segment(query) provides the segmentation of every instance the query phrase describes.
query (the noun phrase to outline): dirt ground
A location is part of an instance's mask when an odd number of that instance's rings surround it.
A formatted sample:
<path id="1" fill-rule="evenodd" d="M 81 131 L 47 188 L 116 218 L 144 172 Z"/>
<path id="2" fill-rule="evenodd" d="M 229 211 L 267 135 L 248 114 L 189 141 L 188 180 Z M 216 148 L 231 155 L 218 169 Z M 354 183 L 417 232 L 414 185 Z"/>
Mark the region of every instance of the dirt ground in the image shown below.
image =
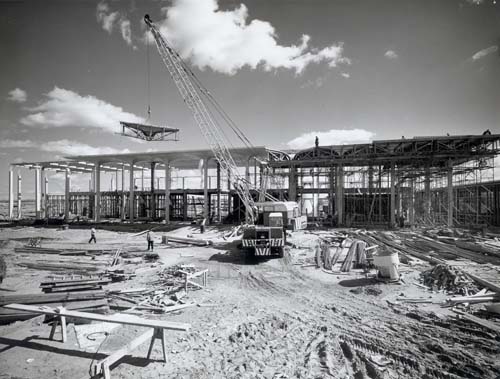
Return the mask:
<path id="1" fill-rule="evenodd" d="M 151 360 L 145 360 L 149 343 L 143 344 L 113 367 L 111 375 L 115 378 L 500 378 L 500 338 L 477 325 L 458 319 L 451 313 L 435 304 L 409 304 L 396 301 L 402 297 L 414 298 L 445 299 L 443 294 L 429 292 L 415 285 L 420 271 L 429 267 L 425 264 L 401 268 L 404 282 L 393 284 L 381 283 L 358 271 L 345 275 L 336 275 L 311 266 L 305 267 L 295 264 L 298 258 L 311 253 L 316 237 L 301 235 L 300 248 L 291 248 L 284 258 L 247 262 L 236 246 L 221 239 L 212 247 L 168 247 L 158 244 L 155 250 L 160 256 L 161 264 L 141 264 L 136 277 L 126 282 L 104 287 L 136 288 L 150 285 L 163 267 L 179 263 L 192 264 L 201 269 L 209 268 L 208 289 L 189 292 L 189 299 L 208 306 L 188 308 L 175 314 L 147 315 L 143 317 L 191 323 L 190 332 L 167 332 L 168 361 L 163 363 L 160 342 L 155 345 Z M 118 349 L 141 332 L 141 328 L 127 327 L 114 328 L 98 347 L 80 348 L 75 327 L 70 323 L 67 343 L 47 340 L 50 328 L 38 318 L 0 327 L 0 378 L 88 378 L 91 363 Z M 66 230 L 25 228 L 0 230 L 0 251 L 8 261 L 8 276 L 1 287 L 0 295 L 5 294 L 40 291 L 39 282 L 52 274 L 23 268 L 15 265 L 16 261 L 30 258 L 13 255 L 13 248 L 25 243 L 24 237 L 32 236 L 45 237 L 44 247 L 68 246 L 88 248 L 89 230 Z M 128 234 L 99 230 L 95 249 L 110 249 L 128 243 L 129 250 L 146 251 L 145 236 L 127 238 Z M 185 228 L 177 233 L 198 235 L 196 230 Z M 208 232 L 216 236 L 218 231 L 213 229 Z"/>

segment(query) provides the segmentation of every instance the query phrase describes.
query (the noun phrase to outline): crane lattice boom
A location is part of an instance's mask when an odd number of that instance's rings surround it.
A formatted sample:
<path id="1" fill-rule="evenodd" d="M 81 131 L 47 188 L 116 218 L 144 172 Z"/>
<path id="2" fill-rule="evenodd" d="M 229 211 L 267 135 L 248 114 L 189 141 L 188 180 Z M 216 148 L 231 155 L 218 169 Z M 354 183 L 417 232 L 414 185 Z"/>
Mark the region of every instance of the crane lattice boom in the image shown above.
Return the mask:
<path id="1" fill-rule="evenodd" d="M 210 112 L 202 97 L 203 93 L 201 88 L 192 81 L 191 74 L 187 71 L 184 63 L 178 53 L 171 47 L 147 14 L 144 19 L 152 34 L 157 48 L 165 66 L 170 74 L 184 101 L 192 113 L 197 124 L 220 165 L 221 169 L 225 170 L 230 174 L 233 185 L 246 208 L 247 212 L 247 222 L 254 223 L 256 219 L 255 203 L 250 192 L 251 184 L 239 174 L 236 164 L 231 154 L 223 137 L 222 132 Z"/>

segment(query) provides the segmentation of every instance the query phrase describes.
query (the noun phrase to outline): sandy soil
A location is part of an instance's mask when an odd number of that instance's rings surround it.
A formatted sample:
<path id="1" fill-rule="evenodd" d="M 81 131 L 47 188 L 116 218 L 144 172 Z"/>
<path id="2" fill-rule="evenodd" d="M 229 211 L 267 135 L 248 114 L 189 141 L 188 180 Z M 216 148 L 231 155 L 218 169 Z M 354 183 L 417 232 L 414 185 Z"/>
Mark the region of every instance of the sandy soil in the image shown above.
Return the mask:
<path id="1" fill-rule="evenodd" d="M 298 249 L 291 249 L 285 258 L 248 263 L 233 243 L 220 242 L 210 247 L 156 248 L 164 265 L 190 263 L 209 270 L 209 289 L 190 292 L 189 299 L 214 306 L 188 308 L 177 314 L 144 316 L 191 323 L 192 329 L 188 332 L 171 332 L 167 334 L 168 363 L 161 362 L 160 342 L 155 345 L 151 361 L 146 360 L 147 342 L 113 367 L 112 378 L 480 378 L 500 378 L 500 346 L 498 337 L 477 326 L 457 319 L 435 304 L 412 305 L 396 302 L 401 296 L 440 299 L 445 295 L 430 293 L 414 285 L 420 271 L 428 266 L 404 267 L 404 284 L 386 284 L 375 281 L 358 272 L 347 275 L 334 275 L 315 268 L 296 265 L 297 257 L 311 256 L 316 237 L 302 235 Z M 140 328 L 126 327 L 113 329 L 108 337 L 97 347 L 83 349 L 79 346 L 74 327 L 70 324 L 68 341 L 64 344 L 47 339 L 50 328 L 39 318 L 0 327 L 0 378 L 86 378 L 92 361 L 101 359 L 140 333 Z M 38 291 L 38 283 L 50 273 L 18 268 L 13 263 L 20 258 L 12 255 L 13 248 L 23 241 L 11 240 L 29 235 L 50 238 L 44 245 L 56 247 L 61 245 L 86 246 L 87 230 L 29 229 L 20 230 L 0 229 L 1 252 L 9 260 L 8 276 L 1 287 L 23 292 Z M 131 288 L 144 287 L 154 281 L 163 265 L 140 265 L 137 277 L 125 283 L 111 285 Z M 124 242 L 128 234 L 99 231 L 97 248 L 114 248 Z M 144 236 L 126 239 L 129 248 L 138 251 L 145 250 Z M 177 234 L 197 233 L 196 229 L 184 229 Z M 212 230 L 214 237 L 219 231 Z"/>

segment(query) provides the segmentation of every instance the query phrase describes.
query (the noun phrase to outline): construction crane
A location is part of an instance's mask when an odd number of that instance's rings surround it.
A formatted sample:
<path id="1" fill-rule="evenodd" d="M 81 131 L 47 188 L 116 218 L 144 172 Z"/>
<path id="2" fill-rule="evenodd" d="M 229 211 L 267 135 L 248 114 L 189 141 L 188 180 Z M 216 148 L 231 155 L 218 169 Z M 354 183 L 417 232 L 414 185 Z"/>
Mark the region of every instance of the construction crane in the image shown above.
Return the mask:
<path id="1" fill-rule="evenodd" d="M 217 122 L 212 115 L 208 107 L 203 98 L 209 97 L 210 101 L 213 99 L 208 92 L 197 79 L 192 72 L 185 64 L 180 56 L 167 42 L 149 16 L 145 15 L 144 20 L 152 33 L 156 46 L 161 57 L 184 101 L 192 113 L 197 124 L 220 165 L 221 169 L 229 173 L 233 181 L 233 184 L 247 211 L 247 223 L 254 223 L 256 220 L 256 206 L 250 192 L 251 184 L 239 174 L 236 164 L 230 152 L 221 130 Z"/>
<path id="2" fill-rule="evenodd" d="M 265 188 L 256 188 L 245 178 L 240 175 L 224 137 L 224 132 L 219 125 L 212 111 L 214 110 L 219 116 L 236 134 L 241 141 L 249 148 L 253 148 L 249 140 L 231 119 L 205 87 L 201 83 L 175 50 L 161 33 L 155 23 L 150 19 L 149 15 L 145 15 L 144 20 L 151 32 L 158 51 L 183 100 L 191 111 L 197 124 L 220 165 L 230 175 L 232 183 L 246 209 L 246 222 L 251 225 L 244 229 L 243 246 L 250 248 L 259 255 L 270 255 L 272 251 L 278 250 L 281 256 L 285 240 L 284 228 L 299 216 L 297 202 L 280 202 L 268 194 Z M 257 206 L 263 206 L 264 212 L 261 218 L 265 226 L 254 225 L 258 220 L 259 214 Z M 251 193 L 251 189 L 259 190 L 259 203 L 255 202 Z M 306 224 L 302 218 L 297 224 L 302 227 Z M 263 203 L 263 199 L 269 200 Z"/>

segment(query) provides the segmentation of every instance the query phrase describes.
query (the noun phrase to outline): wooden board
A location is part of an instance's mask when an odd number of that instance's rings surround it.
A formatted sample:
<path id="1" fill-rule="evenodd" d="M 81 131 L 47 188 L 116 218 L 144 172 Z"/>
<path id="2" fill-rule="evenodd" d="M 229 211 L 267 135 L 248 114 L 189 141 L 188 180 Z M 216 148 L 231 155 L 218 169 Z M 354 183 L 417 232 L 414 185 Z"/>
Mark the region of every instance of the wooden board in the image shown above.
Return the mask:
<path id="1" fill-rule="evenodd" d="M 4 305 L 4 308 L 35 313 L 57 316 L 61 316 L 78 318 L 97 321 L 117 323 L 121 324 L 173 330 L 186 331 L 190 329 L 190 324 L 174 322 L 153 320 L 141 318 L 136 316 L 119 314 L 109 315 L 99 315 L 90 313 L 67 310 L 63 310 L 63 312 L 59 312 L 55 309 L 42 306 L 36 306 L 17 304 Z"/>

